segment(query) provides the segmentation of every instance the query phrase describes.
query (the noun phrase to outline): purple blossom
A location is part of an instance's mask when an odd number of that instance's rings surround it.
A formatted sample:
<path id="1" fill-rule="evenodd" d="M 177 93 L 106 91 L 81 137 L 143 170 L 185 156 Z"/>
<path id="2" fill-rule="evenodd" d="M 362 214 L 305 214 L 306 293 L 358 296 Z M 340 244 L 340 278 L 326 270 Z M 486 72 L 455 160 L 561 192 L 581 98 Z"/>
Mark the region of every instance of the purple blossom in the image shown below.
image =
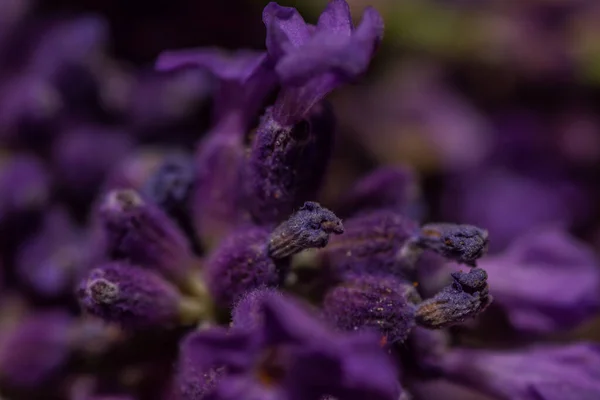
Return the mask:
<path id="1" fill-rule="evenodd" d="M 138 192 L 128 189 L 114 190 L 105 195 L 104 200 L 99 209 L 99 216 L 101 227 L 103 231 L 102 244 L 105 257 L 115 260 L 126 260 L 130 262 L 156 271 L 168 278 L 180 283 L 187 278 L 193 262 L 190 245 L 188 240 L 173 221 L 158 207 L 144 199 Z"/>
<path id="2" fill-rule="evenodd" d="M 398 390 L 394 366 L 379 347 L 377 339 L 370 335 L 337 335 L 329 331 L 296 302 L 282 298 L 268 297 L 263 302 L 264 323 L 250 331 L 227 331 L 217 328 L 191 333 L 181 344 L 178 377 L 180 395 L 183 400 L 240 398 L 257 399 L 283 398 L 288 399 L 318 400 L 327 395 L 347 399 L 397 399 Z"/>
<path id="3" fill-rule="evenodd" d="M 281 6 L 273 2 L 268 4 L 263 11 L 263 21 L 267 29 L 266 43 L 269 55 L 273 61 L 284 88 L 274 106 L 273 119 L 283 126 L 295 124 L 306 116 L 308 111 L 334 89 L 362 74 L 366 71 L 377 47 L 383 36 L 383 20 L 377 11 L 372 8 L 365 9 L 361 23 L 354 29 L 349 7 L 345 0 L 331 0 L 322 13 L 315 27 L 308 25 L 294 8 Z"/>
<path id="4" fill-rule="evenodd" d="M 317 123 L 322 119 L 320 110 L 315 108 L 332 90 L 365 72 L 383 33 L 383 23 L 380 15 L 372 7 L 366 10 L 361 24 L 355 30 L 352 25 L 348 4 L 343 0 L 336 0 L 328 3 L 315 28 L 311 28 L 294 8 L 283 7 L 271 2 L 263 10 L 263 21 L 267 29 L 266 42 L 270 61 L 274 63 L 282 86 L 274 105 L 266 111 L 257 129 L 246 174 L 245 194 L 251 216 L 260 224 L 278 223 L 295 207 L 315 194 L 319 181 L 314 180 L 322 175 L 326 168 L 332 141 L 332 125 Z"/>
<path id="5" fill-rule="evenodd" d="M 241 170 L 245 155 L 244 136 L 250 123 L 256 116 L 266 96 L 274 88 L 275 76 L 268 64 L 266 54 L 262 52 L 240 51 L 231 55 L 215 49 L 192 49 L 166 52 L 160 55 L 156 65 L 159 70 L 170 70 L 188 67 L 203 68 L 209 71 L 217 80 L 218 85 L 215 101 L 214 123 L 209 133 L 198 145 L 196 156 L 196 182 L 193 199 L 195 226 L 201 238 L 211 247 L 215 245 L 229 232 L 241 218 L 238 188 L 241 183 Z"/>

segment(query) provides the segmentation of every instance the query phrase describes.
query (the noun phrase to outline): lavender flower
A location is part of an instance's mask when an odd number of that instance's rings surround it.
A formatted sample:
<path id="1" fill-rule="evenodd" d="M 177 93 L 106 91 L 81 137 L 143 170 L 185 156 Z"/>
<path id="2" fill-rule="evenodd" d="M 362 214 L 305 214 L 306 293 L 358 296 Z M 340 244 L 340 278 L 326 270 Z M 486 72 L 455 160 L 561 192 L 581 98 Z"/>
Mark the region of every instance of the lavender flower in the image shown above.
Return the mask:
<path id="1" fill-rule="evenodd" d="M 342 336 L 333 334 L 322 326 L 305 310 L 294 302 L 281 298 L 269 297 L 263 302 L 264 323 L 252 331 L 227 331 L 215 328 L 191 333 L 181 344 L 178 377 L 181 400 L 212 398 L 242 398 L 255 399 L 280 398 L 318 400 L 327 395 L 347 399 L 397 399 L 398 391 L 394 367 L 372 336 L 354 335 Z"/>
<path id="2" fill-rule="evenodd" d="M 167 328 L 188 324 L 200 320 L 203 310 L 201 305 L 186 301 L 176 288 L 151 271 L 135 266 L 122 263 L 112 263 L 93 269 L 81 283 L 77 293 L 82 307 L 90 313 L 108 321 L 118 323 L 128 329 Z"/>
<path id="3" fill-rule="evenodd" d="M 196 182 L 193 201 L 195 226 L 204 242 L 211 247 L 217 244 L 225 234 L 231 231 L 240 218 L 240 208 L 238 190 L 242 165 L 245 155 L 244 135 L 267 95 L 273 88 L 275 81 L 274 73 L 269 69 L 266 53 L 243 51 L 229 55 L 217 50 L 201 49 L 164 52 L 157 61 L 157 69 L 165 71 L 187 67 L 205 68 L 218 79 L 218 89 L 216 95 L 214 124 L 207 136 L 199 143 L 196 158 Z"/>
<path id="4" fill-rule="evenodd" d="M 376 49 L 383 36 L 383 21 L 378 12 L 372 8 L 365 9 L 362 21 L 357 28 L 353 27 L 349 6 L 344 0 L 334 0 L 329 2 L 314 28 L 308 25 L 294 8 L 280 6 L 273 2 L 268 4 L 263 11 L 263 21 L 267 29 L 266 43 L 269 55 L 276 64 L 275 68 L 285 88 L 274 105 L 273 119 L 285 126 L 293 125 L 306 116 L 309 109 L 335 88 L 351 80 L 365 72 Z"/>
<path id="5" fill-rule="evenodd" d="M 100 219 L 104 233 L 104 251 L 106 256 L 114 260 L 126 260 L 132 263 L 153 269 L 168 278 L 181 283 L 189 277 L 189 271 L 193 261 L 189 242 L 173 221 L 157 206 L 144 200 L 140 194 L 133 190 L 113 190 L 106 195 L 104 201 L 99 210 Z"/>
<path id="6" fill-rule="evenodd" d="M 370 8 L 365 11 L 363 21 L 355 30 L 352 25 L 348 4 L 343 0 L 336 0 L 329 3 L 319 19 L 315 29 L 310 28 L 295 9 L 271 3 L 263 10 L 263 21 L 267 29 L 267 46 L 270 59 L 274 64 L 282 84 L 282 88 L 273 106 L 266 112 L 257 128 L 246 173 L 245 195 L 248 202 L 247 207 L 256 221 L 263 224 L 278 223 L 297 206 L 315 194 L 326 167 L 332 140 L 331 129 L 321 131 L 322 125 L 313 121 L 313 109 L 329 92 L 363 73 L 366 69 L 383 32 L 383 23 L 378 13 Z"/>

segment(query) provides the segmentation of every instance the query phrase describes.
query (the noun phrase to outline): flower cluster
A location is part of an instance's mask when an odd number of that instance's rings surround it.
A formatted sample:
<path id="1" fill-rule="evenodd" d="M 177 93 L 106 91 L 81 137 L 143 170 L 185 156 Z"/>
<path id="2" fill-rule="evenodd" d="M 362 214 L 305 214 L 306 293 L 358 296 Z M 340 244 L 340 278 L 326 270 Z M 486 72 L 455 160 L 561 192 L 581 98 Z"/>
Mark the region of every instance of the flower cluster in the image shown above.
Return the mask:
<path id="1" fill-rule="evenodd" d="M 355 25 L 346 0 L 329 0 L 315 24 L 307 23 L 296 9 L 269 2 L 261 14 L 266 31 L 266 51 L 202 48 L 165 51 L 158 56 L 154 70 L 136 78 L 129 101 L 119 105 L 110 100 L 108 70 L 114 67 L 105 59 L 106 25 L 92 18 L 50 26 L 14 80 L 3 85 L 0 95 L 0 140 L 11 152 L 0 169 L 0 262 L 6 263 L 7 288 L 15 282 L 20 292 L 2 298 L 0 321 L 0 387 L 16 399 L 121 400 L 376 400 L 459 398 L 462 390 L 500 400 L 580 400 L 600 398 L 600 345 L 584 342 L 561 345 L 535 343 L 542 337 L 578 326 L 600 310 L 600 272 L 594 252 L 556 226 L 518 236 L 505 252 L 486 256 L 492 237 L 485 228 L 462 223 L 421 221 L 414 213 L 416 173 L 404 165 L 376 167 L 350 186 L 337 205 L 319 201 L 336 140 L 335 111 L 326 100 L 331 93 L 365 75 L 384 37 L 383 16 L 369 6 Z M 467 326 L 474 341 L 503 321 L 508 327 L 512 348 L 468 346 Z M 175 133 L 210 102 L 208 130 L 201 138 Z M 126 120 L 127 131 L 88 121 L 109 118 L 98 110 Z M 178 144 L 177 150 L 153 149 L 143 144 L 160 135 L 162 143 Z M 88 115 L 85 125 L 75 116 Z M 453 385 L 437 389 L 439 382 Z"/>

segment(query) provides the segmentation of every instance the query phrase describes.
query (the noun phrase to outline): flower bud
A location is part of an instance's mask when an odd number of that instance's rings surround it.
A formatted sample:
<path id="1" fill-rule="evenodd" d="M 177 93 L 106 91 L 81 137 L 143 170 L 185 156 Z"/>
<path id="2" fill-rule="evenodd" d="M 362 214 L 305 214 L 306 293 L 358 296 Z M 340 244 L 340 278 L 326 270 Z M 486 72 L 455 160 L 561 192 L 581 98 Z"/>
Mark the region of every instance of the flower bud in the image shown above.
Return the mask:
<path id="1" fill-rule="evenodd" d="M 141 267 L 115 262 L 93 269 L 81 283 L 77 293 L 82 307 L 88 312 L 109 322 L 115 322 L 128 329 L 161 328 L 168 328 L 195 322 L 200 319 L 203 311 L 199 304 L 194 304 L 183 298 L 176 288 L 153 272 Z"/>

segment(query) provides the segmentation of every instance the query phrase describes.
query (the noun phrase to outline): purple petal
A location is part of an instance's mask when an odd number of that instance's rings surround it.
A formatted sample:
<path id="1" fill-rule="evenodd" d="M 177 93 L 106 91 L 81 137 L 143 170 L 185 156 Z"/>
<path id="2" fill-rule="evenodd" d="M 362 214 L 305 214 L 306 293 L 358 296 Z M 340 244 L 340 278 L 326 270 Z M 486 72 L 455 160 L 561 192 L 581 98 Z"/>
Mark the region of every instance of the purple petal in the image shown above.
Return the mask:
<path id="1" fill-rule="evenodd" d="M 291 7 L 283 7 L 274 2 L 270 2 L 263 10 L 263 21 L 267 29 L 266 46 L 271 56 L 276 59 L 283 55 L 289 49 L 295 47 L 299 47 L 305 43 L 310 37 L 310 29 L 296 9 Z"/>
<path id="2" fill-rule="evenodd" d="M 534 231 L 520 237 L 504 255 L 482 259 L 479 266 L 488 271 L 489 283 L 497 302 L 506 312 L 513 326 L 520 330 L 541 333 L 548 333 L 573 328 L 594 315 L 600 308 L 600 267 L 597 259 L 592 250 L 557 228 L 548 228 Z"/>
<path id="3" fill-rule="evenodd" d="M 241 50 L 234 53 L 228 53 L 222 50 L 207 48 L 198 48 L 194 49 L 190 49 L 166 51 L 160 54 L 155 65 L 156 69 L 160 71 L 170 71 L 182 68 L 189 67 L 205 68 L 218 78 L 224 81 L 236 81 L 243 83 L 253 76 L 263 65 L 267 57 L 266 53 L 262 52 L 246 50 Z"/>
<path id="4" fill-rule="evenodd" d="M 316 27 L 320 30 L 324 30 L 349 36 L 352 32 L 353 28 L 349 4 L 344 0 L 330 0 L 327 6 L 320 16 Z"/>
<path id="5" fill-rule="evenodd" d="M 541 346 L 523 350 L 501 351 L 466 349 L 457 348 L 448 353 L 440 364 L 446 376 L 454 382 L 464 384 L 494 396 L 510 399 L 539 400 L 540 396 L 535 394 L 536 390 L 543 387 L 544 383 L 551 382 L 557 387 L 564 385 L 586 389 L 587 395 L 591 392 L 595 393 L 597 399 L 600 394 L 600 346 L 593 344 L 580 343 L 566 346 Z M 567 398 L 580 399 L 576 396 Z"/>

